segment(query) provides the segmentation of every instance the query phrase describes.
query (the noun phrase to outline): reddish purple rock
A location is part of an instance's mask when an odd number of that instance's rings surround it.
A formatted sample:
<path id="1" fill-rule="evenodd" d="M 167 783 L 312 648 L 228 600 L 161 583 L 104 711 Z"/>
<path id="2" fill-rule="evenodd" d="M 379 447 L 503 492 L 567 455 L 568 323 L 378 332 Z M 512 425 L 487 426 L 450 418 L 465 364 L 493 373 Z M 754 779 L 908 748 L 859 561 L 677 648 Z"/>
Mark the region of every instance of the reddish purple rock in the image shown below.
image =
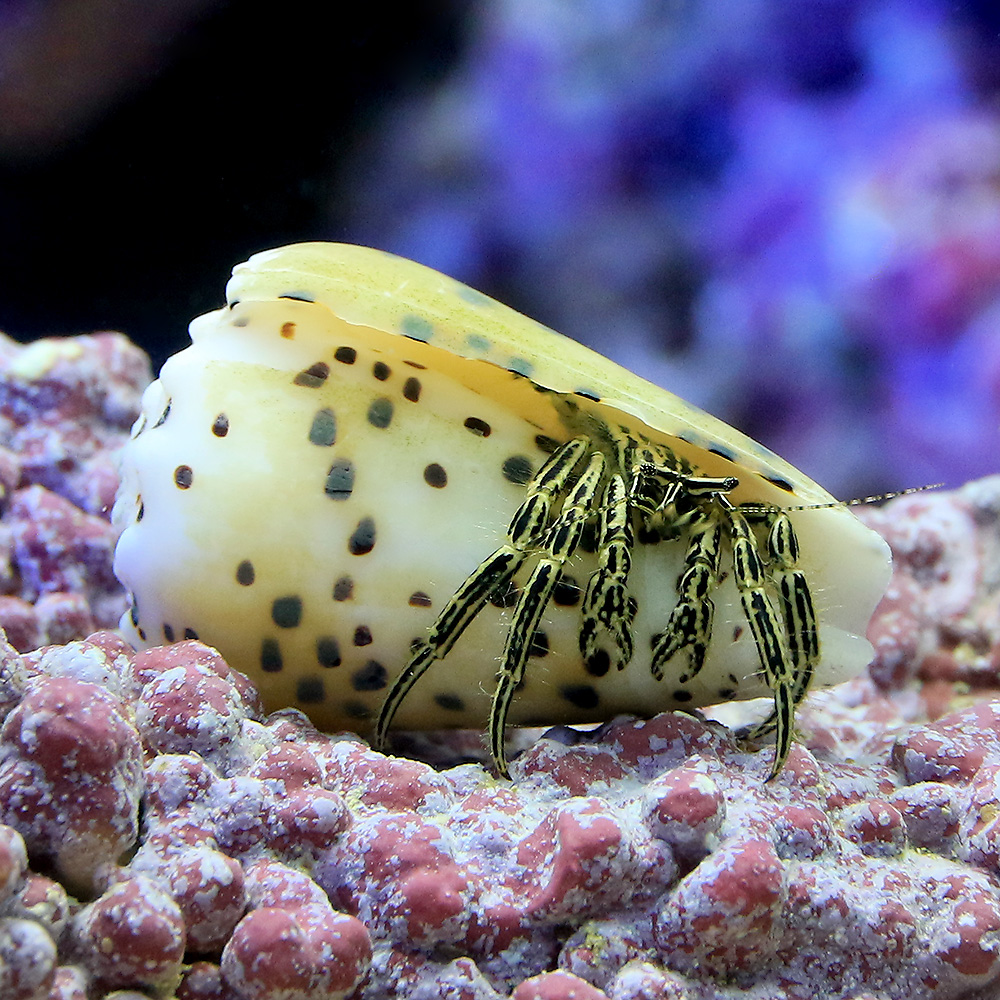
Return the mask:
<path id="1" fill-rule="evenodd" d="M 0 452 L 0 483 L 7 501 L 0 539 L 0 615 L 18 641 L 0 645 L 0 996 L 26 1000 L 94 1000 L 116 990 L 189 1000 L 374 1000 L 403 996 L 479 1000 L 972 1000 L 992 996 L 1000 981 L 1000 476 L 956 491 L 902 498 L 864 516 L 887 535 L 897 556 L 896 576 L 870 630 L 878 652 L 871 676 L 813 695 L 799 713 L 800 735 L 780 776 L 768 783 L 771 748 L 739 741 L 732 727 L 750 719 L 755 706 L 731 705 L 701 716 L 666 713 L 647 720 L 615 719 L 589 734 L 560 726 L 543 738 L 523 733 L 510 784 L 463 760 L 474 745 L 466 733 L 425 743 L 443 768 L 373 752 L 358 737 L 322 734 L 294 709 L 263 717 L 257 692 L 213 650 L 194 640 L 136 654 L 110 631 L 90 633 L 112 601 L 105 577 L 105 523 L 91 504 L 106 486 L 82 487 L 76 463 L 58 481 L 55 441 L 77 441 L 60 420 L 125 426 L 129 382 L 112 363 L 108 380 L 66 374 L 70 354 L 46 347 L 20 390 L 0 378 L 0 417 L 35 450 Z M 76 640 L 18 654 L 55 636 Z M 46 432 L 23 430 L 42 411 Z"/>
<path id="2" fill-rule="evenodd" d="M 83 638 L 96 629 L 115 626 L 126 604 L 111 570 L 114 536 L 108 520 L 118 484 L 115 457 L 138 413 L 140 394 L 152 377 L 147 356 L 120 334 L 102 333 L 71 338 L 45 339 L 23 346 L 0 334 L 0 624 L 12 644 L 23 653 L 43 643 L 63 643 Z"/>
<path id="3" fill-rule="evenodd" d="M 514 782 L 499 784 L 476 764 L 440 772 L 371 751 L 356 739 L 322 734 L 294 711 L 261 718 L 246 684 L 199 642 L 134 656 L 106 633 L 85 641 L 6 661 L 24 689 L 2 730 L 3 767 L 36 769 L 17 794 L 0 789 L 10 833 L 0 840 L 1 917 L 31 922 L 33 939 L 53 942 L 45 974 L 56 996 L 72 996 L 82 976 L 87 989 L 170 987 L 189 1000 L 247 1000 L 251 998 L 419 995 L 433 984 L 469 997 L 721 997 L 771 997 L 830 996 L 831 981 L 863 982 L 879 997 L 952 998 L 1000 982 L 999 821 L 995 813 L 1000 780 L 1000 702 L 981 702 L 882 739 L 864 767 L 836 757 L 834 734 L 849 710 L 863 715 L 870 704 L 858 698 L 828 720 L 812 753 L 809 729 L 778 779 L 768 783 L 769 749 L 742 744 L 718 724 L 670 714 L 639 722 L 619 720 L 567 745 L 563 729 L 514 761 Z M 144 826 L 115 826 L 114 788 L 134 789 L 136 762 L 143 759 Z M 35 867 L 55 858 L 83 859 L 62 877 L 72 891 L 90 877 L 98 898 L 82 907 Z M 129 913 L 150 933 L 119 939 L 100 930 L 125 920 Z M 43 796 L 62 786 L 65 810 L 52 813 Z M 188 691 L 206 696 L 162 703 L 163 691 Z M 32 812 L 24 808 L 26 788 L 43 790 Z M 145 742 L 131 720 L 148 719 Z M 167 745 L 149 736 L 170 733 Z"/>

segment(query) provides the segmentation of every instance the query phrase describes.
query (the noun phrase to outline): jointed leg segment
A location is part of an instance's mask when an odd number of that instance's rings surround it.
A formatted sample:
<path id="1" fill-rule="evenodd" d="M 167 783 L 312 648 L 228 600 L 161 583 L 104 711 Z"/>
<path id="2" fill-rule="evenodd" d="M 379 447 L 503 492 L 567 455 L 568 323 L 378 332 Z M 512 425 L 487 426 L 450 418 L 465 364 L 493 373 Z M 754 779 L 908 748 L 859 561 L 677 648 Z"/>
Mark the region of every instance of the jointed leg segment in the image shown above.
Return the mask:
<path id="1" fill-rule="evenodd" d="M 591 575 L 582 603 L 583 620 L 579 640 L 581 654 L 591 673 L 601 675 L 611 666 L 611 656 L 598 647 L 602 628 L 609 634 L 615 650 L 614 663 L 620 671 L 632 659 L 633 649 L 631 626 L 636 610 L 636 602 L 628 592 L 627 583 L 631 565 L 631 549 L 633 544 L 632 515 L 623 478 L 617 473 L 610 477 L 601 505 L 602 514 L 598 550 L 598 568 Z"/>
<path id="2" fill-rule="evenodd" d="M 493 717 L 505 720 L 513 692 L 520 680 L 537 623 L 561 574 L 560 565 L 577 546 L 587 512 L 604 471 L 604 457 L 595 455 L 564 504 L 560 515 L 552 521 L 552 506 L 565 491 L 578 464 L 591 447 L 587 438 L 575 438 L 556 449 L 529 484 L 526 497 L 515 513 L 508 530 L 508 540 L 477 567 L 448 602 L 432 626 L 426 638 L 416 645 L 407 666 L 391 685 L 384 700 L 375 726 L 374 745 L 383 746 L 393 717 L 409 691 L 436 659 L 444 657 L 492 595 L 504 589 L 531 552 L 540 549 L 549 555 L 538 563 L 516 606 L 505 649 L 504 660 L 491 714 L 491 742 L 500 744 L 500 755 L 495 754 L 501 773 L 507 773 L 502 750 L 502 728 L 499 736 L 492 734 Z M 509 675 L 518 675 L 510 684 Z"/>
<path id="3" fill-rule="evenodd" d="M 712 632 L 714 613 L 714 604 L 709 595 L 718 583 L 721 556 L 722 526 L 719 521 L 711 521 L 693 533 L 685 558 L 684 567 L 677 584 L 678 600 L 664 631 L 654 637 L 652 654 L 651 671 L 658 681 L 663 678 L 663 665 L 676 653 L 685 648 L 689 650 L 689 669 L 679 677 L 680 682 L 685 683 L 699 673 L 703 666 Z"/>
<path id="4" fill-rule="evenodd" d="M 654 637 L 651 670 L 659 680 L 667 660 L 682 649 L 688 649 L 689 669 L 680 679 L 683 683 L 701 671 L 712 631 L 714 605 L 709 595 L 719 579 L 721 530 L 726 525 L 733 553 L 733 572 L 744 614 L 750 627 L 766 681 L 774 696 L 774 709 L 766 721 L 754 729 L 753 736 L 776 731 L 776 752 L 771 778 L 778 773 L 790 750 L 795 706 L 804 698 L 819 652 L 816 619 L 806 578 L 796 567 L 799 547 L 789 517 L 781 511 L 764 512 L 768 527 L 766 562 L 762 557 L 746 511 L 734 505 L 720 490 L 710 499 L 716 511 L 706 513 L 706 522 L 693 532 L 678 583 L 678 602 L 664 632 Z"/>
<path id="5" fill-rule="evenodd" d="M 651 672 L 660 681 L 667 660 L 686 650 L 689 664 L 679 679 L 684 684 L 703 670 L 712 636 L 715 607 L 711 596 L 720 581 L 723 540 L 728 538 L 732 551 L 733 572 L 742 608 L 753 635 L 765 679 L 774 696 L 774 713 L 753 732 L 777 731 L 773 778 L 790 750 L 794 709 L 804 696 L 819 655 L 816 618 L 805 576 L 797 567 L 798 546 L 790 518 L 779 510 L 735 505 L 726 495 L 738 485 L 738 479 L 697 476 L 655 461 L 646 453 L 635 459 L 630 438 L 619 441 L 622 454 L 611 464 L 588 437 L 575 438 L 556 449 L 532 480 L 508 527 L 507 538 L 464 582 L 442 610 L 425 638 L 415 643 L 409 663 L 389 688 L 375 727 L 375 745 L 382 745 L 396 712 L 408 692 L 432 664 L 446 655 L 491 597 L 504 590 L 528 558 L 536 560 L 517 600 L 507 635 L 489 718 L 490 747 L 499 772 L 507 775 L 503 738 L 510 706 L 523 677 L 532 642 L 567 561 L 575 554 L 588 519 L 600 517 L 596 565 L 583 596 L 579 647 L 585 663 L 594 676 L 627 665 L 633 653 L 631 627 L 637 604 L 628 591 L 634 518 L 666 539 L 676 539 L 687 529 L 690 537 L 677 587 L 677 601 L 664 630 L 653 638 Z M 767 527 L 766 559 L 751 523 L 762 519 Z M 609 637 L 610 653 L 600 637 Z"/>
<path id="6" fill-rule="evenodd" d="M 513 696 L 522 679 L 532 639 L 553 591 L 561 576 L 563 563 L 575 552 L 604 476 L 606 461 L 600 452 L 591 455 L 588 465 L 566 500 L 559 515 L 541 542 L 542 554 L 520 595 L 506 639 L 502 664 L 493 698 L 488 727 L 493 758 L 500 774 L 507 775 L 504 741 L 507 717 Z"/>

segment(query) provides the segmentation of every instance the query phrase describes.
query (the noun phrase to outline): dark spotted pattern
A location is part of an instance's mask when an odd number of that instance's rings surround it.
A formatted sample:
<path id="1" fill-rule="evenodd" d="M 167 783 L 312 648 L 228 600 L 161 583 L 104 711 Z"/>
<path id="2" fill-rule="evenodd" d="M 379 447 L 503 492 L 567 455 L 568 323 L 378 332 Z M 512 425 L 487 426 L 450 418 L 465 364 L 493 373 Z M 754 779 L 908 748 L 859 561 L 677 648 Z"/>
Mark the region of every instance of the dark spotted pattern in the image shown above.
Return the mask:
<path id="1" fill-rule="evenodd" d="M 414 377 L 410 377 L 405 382 L 403 388 L 403 396 L 408 400 L 415 403 L 419 400 L 422 389 L 421 381 Z"/>
<path id="2" fill-rule="evenodd" d="M 493 593 L 489 599 L 490 603 L 495 607 L 503 609 L 510 608 L 516 605 L 519 595 L 519 590 L 513 582 L 508 582 L 505 588 L 498 592 Z"/>
<path id="3" fill-rule="evenodd" d="M 273 638 L 265 638 L 262 643 L 260 660 L 261 664 L 261 669 L 265 672 L 278 672 L 282 670 L 283 666 L 283 662 L 278 641 Z"/>
<path id="4" fill-rule="evenodd" d="M 249 586 L 253 584 L 255 579 L 255 570 L 251 560 L 243 560 L 238 565 L 236 571 L 236 580 L 242 586 Z"/>
<path id="5" fill-rule="evenodd" d="M 430 607 L 432 603 L 430 596 L 421 591 L 417 591 L 410 595 L 408 602 L 410 606 L 417 607 Z"/>
<path id="6" fill-rule="evenodd" d="M 370 517 L 360 519 L 349 540 L 348 547 L 350 552 L 355 555 L 361 555 L 369 553 L 374 548 L 376 537 L 376 530 L 374 519 Z"/>
<path id="7" fill-rule="evenodd" d="M 302 601 L 300 597 L 293 595 L 289 595 L 277 599 L 273 602 L 271 616 L 275 624 L 282 628 L 294 628 L 300 624 L 302 613 Z"/>
<path id="8" fill-rule="evenodd" d="M 441 708 L 447 711 L 457 712 L 461 712 L 465 710 L 465 702 L 458 695 L 450 693 L 440 693 L 434 696 L 435 703 Z"/>
<path id="9" fill-rule="evenodd" d="M 343 364 L 352 365 L 356 362 L 357 353 L 354 348 L 347 346 L 342 346 L 337 348 L 334 354 L 335 360 Z"/>
<path id="10" fill-rule="evenodd" d="M 581 589 L 575 579 L 569 576 L 564 576 L 556 585 L 553 591 L 553 600 L 554 604 L 564 607 L 569 607 L 576 606 L 579 602 L 581 598 Z"/>
<path id="11" fill-rule="evenodd" d="M 606 675 L 610 668 L 610 657 L 607 651 L 603 649 L 598 649 L 585 661 L 584 666 L 586 671 L 593 676 L 600 677 Z"/>
<path id="12" fill-rule="evenodd" d="M 693 696 L 691 692 L 683 689 L 677 689 L 672 692 L 672 696 L 674 700 L 680 703 L 691 701 Z"/>
<path id="13" fill-rule="evenodd" d="M 347 500 L 353 491 L 355 474 L 352 462 L 346 458 L 338 458 L 333 463 L 328 472 L 324 489 L 326 494 L 335 500 Z"/>
<path id="14" fill-rule="evenodd" d="M 136 521 L 138 522 L 142 520 L 144 516 L 145 510 L 144 504 L 140 500 L 139 506 L 136 517 Z"/>
<path id="15" fill-rule="evenodd" d="M 374 427 L 381 429 L 388 427 L 392 420 L 394 411 L 394 404 L 389 398 L 381 397 L 372 402 L 369 407 L 366 416 L 369 423 Z"/>
<path id="16" fill-rule="evenodd" d="M 788 481 L 780 477 L 776 476 L 765 475 L 764 478 L 769 482 L 783 490 L 790 493 L 794 493 L 794 488 Z"/>
<path id="17" fill-rule="evenodd" d="M 731 688 L 721 688 L 718 692 L 719 698 L 724 701 L 732 700 L 736 694 L 736 690 Z"/>
<path id="18" fill-rule="evenodd" d="M 391 376 L 391 370 L 389 366 L 383 362 L 379 361 L 374 363 L 372 370 L 373 376 L 380 381 L 385 381 Z"/>
<path id="19" fill-rule="evenodd" d="M 295 335 L 296 325 L 294 322 L 286 322 L 282 324 L 280 331 L 280 336 L 285 339 L 293 339 Z"/>
<path id="20" fill-rule="evenodd" d="M 173 643 L 175 639 L 174 629 L 170 624 L 164 623 L 162 627 L 163 634 L 167 643 Z"/>
<path id="21" fill-rule="evenodd" d="M 446 486 L 447 482 L 447 474 L 445 469 L 438 463 L 431 463 L 426 466 L 423 473 L 424 480 L 430 486 L 437 488 L 442 488 Z"/>
<path id="22" fill-rule="evenodd" d="M 360 702 L 351 701 L 343 703 L 343 710 L 346 716 L 352 719 L 359 720 L 367 720 L 371 718 L 373 714 L 372 709 L 366 705 Z"/>
<path id="23" fill-rule="evenodd" d="M 328 378 L 330 369 L 328 365 L 324 362 L 317 362 L 297 374 L 293 380 L 293 384 L 304 387 L 311 388 L 318 388 L 322 386 Z"/>
<path id="24" fill-rule="evenodd" d="M 383 689 L 388 684 L 388 675 L 384 666 L 375 660 L 368 660 L 364 666 L 355 671 L 351 678 L 352 685 L 356 691 L 374 691 Z"/>
<path id="25" fill-rule="evenodd" d="M 353 590 L 354 584 L 353 579 L 349 576 L 341 576 L 335 583 L 333 590 L 333 599 L 337 601 L 345 601 L 353 598 Z"/>
<path id="26" fill-rule="evenodd" d="M 323 681 L 318 678 L 305 678 L 299 681 L 296 690 L 296 697 L 299 702 L 303 704 L 316 704 L 325 701 L 325 693 Z"/>
<path id="27" fill-rule="evenodd" d="M 479 418 L 470 416 L 464 420 L 464 427 L 472 433 L 482 437 L 487 437 L 491 434 L 492 429 L 489 423 Z"/>
<path id="28" fill-rule="evenodd" d="M 337 422 L 334 412 L 328 408 L 321 408 L 314 416 L 309 433 L 308 438 L 311 443 L 320 446 L 330 446 L 335 443 L 337 432 Z"/>
<path id="29" fill-rule="evenodd" d="M 507 480 L 516 485 L 526 485 L 533 473 L 532 462 L 524 455 L 514 455 L 505 459 L 502 465 L 502 474 Z"/>
<path id="30" fill-rule="evenodd" d="M 553 453 L 559 445 L 559 442 L 547 435 L 540 434 L 535 436 L 535 444 L 540 450 L 547 454 Z"/>
<path id="31" fill-rule="evenodd" d="M 361 625 L 355 628 L 353 639 L 353 644 L 359 647 L 368 645 L 372 643 L 373 639 L 371 631 L 369 627 L 365 625 Z"/>
<path id="32" fill-rule="evenodd" d="M 184 633 L 184 638 L 187 640 L 198 640 L 199 636 L 193 629 L 189 628 L 185 628 Z"/>
<path id="33" fill-rule="evenodd" d="M 212 426 L 212 433 L 219 438 L 224 437 L 228 434 L 229 428 L 229 420 L 226 414 L 221 413 L 216 416 Z"/>
<path id="34" fill-rule="evenodd" d="M 599 697 L 597 692 L 591 685 L 583 684 L 563 685 L 560 689 L 561 696 L 576 707 L 587 710 L 596 708 L 599 703 Z"/>
<path id="35" fill-rule="evenodd" d="M 534 632 L 529 649 L 529 656 L 536 657 L 544 657 L 549 653 L 550 647 L 548 636 L 543 630 L 539 629 Z"/>
<path id="36" fill-rule="evenodd" d="M 342 662 L 339 643 L 335 637 L 331 636 L 320 636 L 316 642 L 316 654 L 319 665 L 325 668 L 334 668 L 340 666 Z"/>
<path id="37" fill-rule="evenodd" d="M 596 525 L 592 523 L 587 523 L 582 530 L 579 543 L 579 547 L 583 552 L 592 553 L 596 552 L 598 542 Z"/>
<path id="38" fill-rule="evenodd" d="M 180 465 L 174 471 L 174 481 L 178 488 L 183 489 L 189 489 L 193 482 L 193 471 L 190 466 L 184 465 Z"/>

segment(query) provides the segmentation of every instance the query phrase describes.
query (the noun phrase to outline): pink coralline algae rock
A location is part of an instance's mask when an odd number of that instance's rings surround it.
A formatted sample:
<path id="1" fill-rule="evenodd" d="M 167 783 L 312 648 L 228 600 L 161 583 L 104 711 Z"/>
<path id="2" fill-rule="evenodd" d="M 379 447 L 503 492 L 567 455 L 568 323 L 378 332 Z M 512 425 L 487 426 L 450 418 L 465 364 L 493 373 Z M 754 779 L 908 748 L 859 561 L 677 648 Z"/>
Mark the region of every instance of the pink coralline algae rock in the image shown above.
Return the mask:
<path id="1" fill-rule="evenodd" d="M 179 983 L 185 949 L 185 927 L 183 917 L 173 898 L 152 880 L 137 876 L 113 885 L 95 901 L 82 908 L 74 919 L 71 935 L 71 947 L 98 985 L 111 987 L 144 987 L 169 989 Z"/>
<path id="2" fill-rule="evenodd" d="M 885 537 L 893 550 L 894 576 L 869 630 L 877 655 L 869 671 L 882 690 L 902 688 L 915 677 L 925 685 L 927 697 L 946 695 L 958 684 L 977 689 L 1000 690 L 1000 475 L 974 481 L 954 492 L 927 492 L 897 499 L 882 508 L 865 510 L 862 518 Z"/>
<path id="3" fill-rule="evenodd" d="M 539 975 L 524 981 L 513 991 L 512 1000 L 607 1000 L 607 994 L 571 973 L 557 971 Z"/>
<path id="4" fill-rule="evenodd" d="M 0 733 L 0 820 L 18 828 L 33 854 L 51 864 L 66 883 L 75 889 L 88 888 L 99 864 L 115 861 L 134 841 L 138 826 L 137 813 L 142 787 L 142 761 L 140 740 L 125 705 L 103 686 L 66 677 L 38 677 L 29 682 L 23 699 L 7 716 Z"/>
<path id="5" fill-rule="evenodd" d="M 295 709 L 263 715 L 257 691 L 212 649 L 194 640 L 137 654 L 110 631 L 24 654 L 0 642 L 0 997 L 16 1000 L 393 1000 L 818 1000 L 985 1000 L 1000 995 L 1000 688 L 997 682 L 1000 486 L 1000 479 L 971 484 L 957 493 L 910 496 L 866 516 L 881 526 L 898 552 L 897 576 L 871 628 L 878 652 L 873 675 L 813 696 L 799 713 L 800 736 L 781 775 L 768 782 L 773 749 L 746 742 L 715 719 L 669 712 L 644 721 L 620 717 L 589 733 L 557 726 L 513 759 L 511 783 L 468 761 L 468 736 L 435 745 L 441 768 L 372 751 L 358 736 L 320 733 Z"/>
<path id="6" fill-rule="evenodd" d="M 141 392 L 152 376 L 147 356 L 120 334 L 104 333 L 71 338 L 45 339 L 23 346 L 0 334 L 0 623 L 12 645 L 24 653 L 44 643 L 65 643 L 116 623 L 124 607 L 124 598 L 111 570 L 114 536 L 108 520 L 118 481 L 115 456 L 137 414 Z"/>
<path id="7" fill-rule="evenodd" d="M 222 979 L 238 996 L 263 1000 L 280 997 L 290 1000 L 309 1000 L 320 997 L 347 997 L 356 989 L 360 976 L 369 966 L 372 950 L 369 932 L 359 920 L 334 910 L 325 895 L 308 876 L 278 863 L 265 861 L 249 865 L 247 875 L 250 888 L 250 912 L 238 923 L 221 956 Z"/>

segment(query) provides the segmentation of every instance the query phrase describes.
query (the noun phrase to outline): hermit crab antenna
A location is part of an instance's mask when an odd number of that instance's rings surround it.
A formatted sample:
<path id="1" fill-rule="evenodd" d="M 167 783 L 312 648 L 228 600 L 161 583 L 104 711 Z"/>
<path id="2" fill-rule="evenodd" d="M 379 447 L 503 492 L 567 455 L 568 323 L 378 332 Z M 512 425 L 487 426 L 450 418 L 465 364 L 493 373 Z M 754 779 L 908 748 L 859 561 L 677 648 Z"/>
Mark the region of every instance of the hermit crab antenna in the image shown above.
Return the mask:
<path id="1" fill-rule="evenodd" d="M 763 512 L 774 510 L 789 512 L 847 507 L 876 503 L 942 487 L 944 483 L 936 483 L 896 491 L 873 495 L 841 501 L 833 501 L 825 503 L 788 506 L 778 506 L 746 504 L 742 505 L 743 512 Z"/>

